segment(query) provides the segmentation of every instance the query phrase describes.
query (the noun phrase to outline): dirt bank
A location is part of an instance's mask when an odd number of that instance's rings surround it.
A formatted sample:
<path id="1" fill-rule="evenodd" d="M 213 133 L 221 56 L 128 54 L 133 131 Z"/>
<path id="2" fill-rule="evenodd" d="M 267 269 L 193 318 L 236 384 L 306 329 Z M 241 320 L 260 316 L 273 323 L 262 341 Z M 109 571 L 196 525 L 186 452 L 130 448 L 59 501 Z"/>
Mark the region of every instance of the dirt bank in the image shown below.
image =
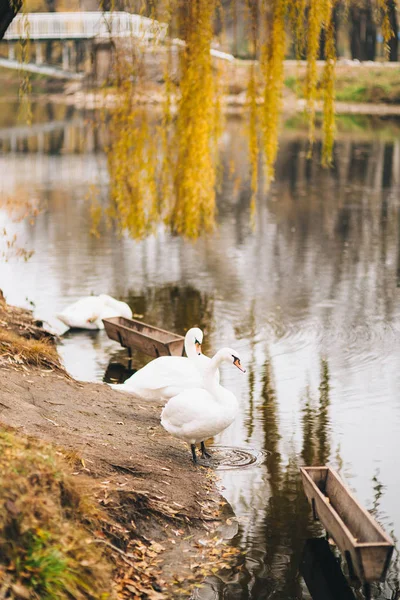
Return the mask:
<path id="1" fill-rule="evenodd" d="M 104 384 L 79 383 L 68 377 L 61 367 L 54 364 L 34 366 L 27 363 L 22 352 L 17 357 L 9 346 L 6 353 L 0 337 L 0 422 L 17 429 L 22 433 L 48 441 L 65 450 L 73 459 L 73 476 L 93 479 L 93 494 L 99 504 L 104 507 L 113 524 L 105 543 L 117 562 L 116 577 L 119 581 L 120 597 L 179 598 L 178 588 L 191 580 L 198 580 L 207 573 L 208 567 L 213 567 L 233 554 L 218 544 L 219 551 L 215 552 L 214 528 L 221 520 L 220 509 L 223 504 L 213 485 L 213 474 L 208 468 L 192 466 L 188 447 L 164 433 L 159 420 L 161 406 L 138 401 L 127 395 L 115 391 Z M 8 305 L 0 303 L 0 334 L 5 330 L 17 332 L 30 327 L 37 334 L 40 330 L 25 311 L 4 308 Z M 157 582 L 156 586 L 142 575 L 140 584 L 135 578 L 137 563 L 133 559 L 132 548 L 137 548 L 138 540 L 149 550 L 151 560 L 157 559 L 150 570 Z M 196 563 L 196 568 L 191 571 L 191 563 Z"/>

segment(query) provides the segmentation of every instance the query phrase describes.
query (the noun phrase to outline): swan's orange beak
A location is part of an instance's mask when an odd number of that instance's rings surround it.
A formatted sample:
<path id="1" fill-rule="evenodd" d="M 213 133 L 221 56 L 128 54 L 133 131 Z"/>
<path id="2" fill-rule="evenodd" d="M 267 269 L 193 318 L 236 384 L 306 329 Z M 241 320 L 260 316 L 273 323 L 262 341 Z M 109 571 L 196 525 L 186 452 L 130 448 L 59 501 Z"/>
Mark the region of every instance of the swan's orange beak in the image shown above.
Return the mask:
<path id="1" fill-rule="evenodd" d="M 88 319 L 87 320 L 88 323 L 94 323 L 98 318 L 98 316 L 94 316 Z"/>
<path id="2" fill-rule="evenodd" d="M 196 351 L 200 356 L 201 353 L 201 345 L 200 343 L 196 341 L 195 343 L 195 347 Z"/>
<path id="3" fill-rule="evenodd" d="M 246 369 L 243 367 L 242 366 L 239 359 L 236 359 L 233 364 L 240 370 L 244 373 L 246 372 Z"/>

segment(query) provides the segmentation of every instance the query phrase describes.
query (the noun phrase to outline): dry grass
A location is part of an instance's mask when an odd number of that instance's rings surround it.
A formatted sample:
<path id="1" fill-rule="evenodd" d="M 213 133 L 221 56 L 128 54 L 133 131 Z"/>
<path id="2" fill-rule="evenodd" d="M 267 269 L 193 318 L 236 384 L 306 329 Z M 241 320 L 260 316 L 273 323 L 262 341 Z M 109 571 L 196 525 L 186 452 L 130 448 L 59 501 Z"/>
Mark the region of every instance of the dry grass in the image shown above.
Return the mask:
<path id="1" fill-rule="evenodd" d="M 0 328 L 0 357 L 11 364 L 22 365 L 26 364 L 45 368 L 58 369 L 60 365 L 56 349 L 49 339 L 40 340 L 25 338 L 11 331 L 4 328 Z"/>
<path id="2" fill-rule="evenodd" d="M 98 528 L 98 508 L 68 473 L 68 466 L 60 453 L 41 441 L 29 439 L 6 429 L 0 429 L 0 583 L 0 598 L 26 598 L 46 600 L 55 599 L 62 600 L 105 599 L 113 597 L 111 569 L 95 540 L 92 532 Z"/>
<path id="3" fill-rule="evenodd" d="M 57 351 L 53 343 L 48 339 L 38 340 L 24 337 L 10 330 L 0 326 L 0 357 L 9 364 L 18 365 L 31 365 L 48 369 L 60 369 L 61 367 L 58 357 Z"/>
<path id="4" fill-rule="evenodd" d="M 55 344 L 54 337 L 43 330 L 40 323 L 34 321 L 30 312 L 26 310 L 8 305 L 5 301 L 0 290 L 0 357 L 2 365 L 7 364 L 20 366 L 29 365 L 40 367 L 47 369 L 62 369 L 59 360 Z"/>

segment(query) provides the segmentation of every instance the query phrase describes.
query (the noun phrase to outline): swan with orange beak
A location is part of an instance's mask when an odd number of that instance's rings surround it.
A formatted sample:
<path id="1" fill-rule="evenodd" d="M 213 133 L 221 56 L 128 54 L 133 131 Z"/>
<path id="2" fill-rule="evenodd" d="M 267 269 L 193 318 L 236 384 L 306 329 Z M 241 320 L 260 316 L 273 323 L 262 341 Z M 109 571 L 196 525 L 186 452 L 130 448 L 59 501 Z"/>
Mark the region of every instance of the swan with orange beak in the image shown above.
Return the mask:
<path id="1" fill-rule="evenodd" d="M 223 348 L 216 353 L 204 371 L 203 382 L 203 388 L 188 389 L 173 397 L 168 401 L 161 414 L 161 424 L 170 434 L 187 442 L 191 448 L 193 462 L 197 463 L 196 446 L 200 442 L 202 458 L 210 457 L 205 446 L 205 440 L 216 435 L 224 430 L 234 422 L 239 410 L 238 401 L 234 394 L 219 384 L 216 379 L 216 374 L 220 365 L 224 362 L 232 364 L 245 374 L 238 352 L 228 348 Z"/>

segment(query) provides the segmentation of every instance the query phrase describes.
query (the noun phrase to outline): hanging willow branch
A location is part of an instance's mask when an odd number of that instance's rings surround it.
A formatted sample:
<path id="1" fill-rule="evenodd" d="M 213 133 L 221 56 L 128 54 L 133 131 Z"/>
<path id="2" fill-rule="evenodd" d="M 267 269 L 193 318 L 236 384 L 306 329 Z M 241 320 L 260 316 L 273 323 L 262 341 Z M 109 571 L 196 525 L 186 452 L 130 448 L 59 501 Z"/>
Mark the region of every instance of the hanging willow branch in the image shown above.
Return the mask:
<path id="1" fill-rule="evenodd" d="M 249 139 L 249 150 L 251 170 L 251 203 L 250 207 L 252 222 L 254 222 L 256 203 L 256 198 L 258 190 L 258 185 L 259 171 L 258 167 L 260 150 L 259 143 L 259 114 L 257 102 L 258 88 L 258 80 L 255 61 L 251 63 L 247 91 L 247 100 L 249 116 L 249 129 L 248 133 Z M 258 57 L 259 47 L 258 0 L 247 0 L 248 8 L 250 16 L 252 52 L 255 59 Z"/>
<path id="2" fill-rule="evenodd" d="M 278 147 L 278 137 L 284 79 L 284 63 L 289 45 L 293 42 L 297 58 L 306 58 L 305 100 L 309 124 L 310 152 L 315 138 L 316 114 L 322 104 L 323 118 L 322 132 L 323 138 L 322 163 L 331 165 L 335 130 L 334 92 L 336 55 L 334 11 L 340 0 L 250 0 L 223 2 L 219 0 L 152 0 L 141 5 L 147 16 L 156 17 L 168 23 L 170 34 L 163 47 L 165 62 L 163 113 L 156 128 L 149 110 L 137 106 L 135 99 L 140 93 L 140 78 L 137 56 L 117 79 L 116 88 L 119 99 L 111 117 L 111 143 L 108 149 L 113 214 L 122 228 L 128 229 L 134 237 L 141 238 L 154 229 L 154 224 L 161 220 L 175 233 L 193 240 L 214 228 L 216 213 L 216 189 L 217 146 L 220 130 L 221 97 L 224 93 L 218 79 L 218 69 L 213 65 L 211 53 L 217 10 L 219 23 L 223 25 L 221 6 L 226 6 L 233 24 L 235 47 L 239 28 L 243 29 L 243 6 L 247 7 L 247 42 L 254 60 L 249 66 L 247 84 L 247 110 L 252 193 L 251 212 L 254 217 L 256 195 L 258 190 L 260 154 L 264 155 L 267 184 L 273 180 Z M 386 45 L 392 35 L 389 16 L 388 0 L 346 0 L 346 5 L 368 1 L 374 6 Z M 317 63 L 324 47 L 325 63 L 321 73 Z M 180 56 L 177 70 L 176 57 L 178 49 Z M 181 41 L 173 40 L 177 35 Z"/>
<path id="3" fill-rule="evenodd" d="M 334 15 L 334 6 L 332 6 L 330 12 L 327 22 L 325 42 L 325 64 L 323 76 L 323 138 L 322 161 L 323 165 L 328 166 L 332 163 L 332 157 L 334 140 L 335 122 L 335 108 L 334 103 L 335 89 L 335 73 L 336 55 L 335 38 Z"/>
<path id="4" fill-rule="evenodd" d="M 305 92 L 309 122 L 309 139 L 311 148 L 314 141 L 315 133 L 315 117 L 317 94 L 317 85 L 318 79 L 317 66 L 317 62 L 320 46 L 320 41 L 324 12 L 321 8 L 321 0 L 309 0 L 308 32 L 307 39 L 307 68 Z"/>
<path id="5" fill-rule="evenodd" d="M 181 63 L 180 98 L 176 123 L 176 133 L 177 159 L 175 177 L 175 190 L 176 198 L 171 217 L 171 225 L 174 232 L 190 238 L 196 238 L 202 233 L 213 230 L 215 215 L 215 184 L 216 180 L 215 159 L 215 91 L 210 50 L 213 33 L 213 18 L 217 0 L 193 0 L 180 7 L 184 17 L 183 27 L 186 44 L 182 52 Z"/>
<path id="6" fill-rule="evenodd" d="M 265 49 L 263 53 L 263 63 L 261 69 L 264 76 L 264 84 L 263 133 L 267 183 L 273 179 L 274 173 L 274 164 L 276 159 L 278 148 L 278 128 L 282 102 L 282 90 L 284 79 L 284 63 L 286 44 L 285 17 L 286 17 L 287 0 L 273 0 L 272 5 L 272 19 L 271 32 Z"/>
<path id="7" fill-rule="evenodd" d="M 293 33 L 295 52 L 296 57 L 299 61 L 303 57 L 306 41 L 306 30 L 305 23 L 307 0 L 294 0 L 289 3 L 288 12 L 290 29 Z"/>
<path id="8" fill-rule="evenodd" d="M 385 49 L 385 53 L 387 57 L 390 51 L 389 44 L 390 39 L 395 35 L 392 29 L 390 21 L 389 11 L 388 0 L 377 0 L 378 8 L 380 12 L 380 23 Z"/>

